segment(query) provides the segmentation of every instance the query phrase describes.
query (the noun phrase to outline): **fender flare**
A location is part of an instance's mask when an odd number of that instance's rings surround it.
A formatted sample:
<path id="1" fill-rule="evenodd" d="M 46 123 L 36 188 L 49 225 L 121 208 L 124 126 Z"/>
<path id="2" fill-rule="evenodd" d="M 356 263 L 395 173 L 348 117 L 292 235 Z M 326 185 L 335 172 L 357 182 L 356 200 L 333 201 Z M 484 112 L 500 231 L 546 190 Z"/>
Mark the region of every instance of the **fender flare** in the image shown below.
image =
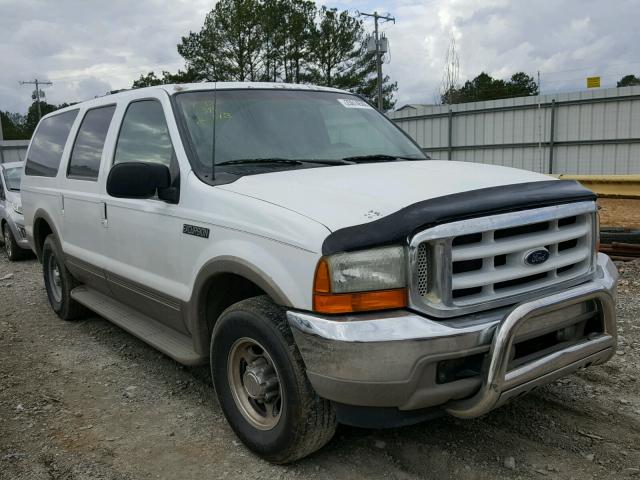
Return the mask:
<path id="1" fill-rule="evenodd" d="M 53 233 L 61 244 L 62 239 L 59 234 L 59 231 L 55 223 L 52 218 L 44 209 L 40 208 L 34 213 L 32 225 L 32 238 L 31 236 L 32 249 L 36 254 L 39 261 L 42 262 L 42 250 L 38 244 L 36 236 L 35 226 L 39 220 L 43 220 L 47 222 Z"/>
<path id="2" fill-rule="evenodd" d="M 225 274 L 233 274 L 243 277 L 252 282 L 265 292 L 276 304 L 283 306 L 292 306 L 291 301 L 275 282 L 271 276 L 254 265 L 241 258 L 233 256 L 221 256 L 206 262 L 199 271 L 194 282 L 190 299 L 185 303 L 184 318 L 185 326 L 192 334 L 195 348 L 198 353 L 208 353 L 210 339 L 208 329 L 207 322 L 203 321 L 206 314 L 206 305 L 205 300 L 206 290 L 205 285 L 212 279 L 218 275 Z"/>

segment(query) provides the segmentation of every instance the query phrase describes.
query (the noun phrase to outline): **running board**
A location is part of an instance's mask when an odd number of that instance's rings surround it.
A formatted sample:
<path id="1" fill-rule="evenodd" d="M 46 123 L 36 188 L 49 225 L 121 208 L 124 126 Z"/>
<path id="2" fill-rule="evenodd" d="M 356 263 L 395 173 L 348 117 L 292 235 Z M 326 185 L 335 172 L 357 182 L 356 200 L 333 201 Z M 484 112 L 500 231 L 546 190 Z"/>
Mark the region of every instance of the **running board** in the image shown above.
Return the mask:
<path id="1" fill-rule="evenodd" d="M 71 291 L 71 297 L 81 304 L 152 346 L 180 363 L 187 365 L 199 365 L 205 362 L 206 358 L 195 352 L 191 338 L 131 308 L 112 298 L 86 286 L 82 285 L 75 288 Z"/>

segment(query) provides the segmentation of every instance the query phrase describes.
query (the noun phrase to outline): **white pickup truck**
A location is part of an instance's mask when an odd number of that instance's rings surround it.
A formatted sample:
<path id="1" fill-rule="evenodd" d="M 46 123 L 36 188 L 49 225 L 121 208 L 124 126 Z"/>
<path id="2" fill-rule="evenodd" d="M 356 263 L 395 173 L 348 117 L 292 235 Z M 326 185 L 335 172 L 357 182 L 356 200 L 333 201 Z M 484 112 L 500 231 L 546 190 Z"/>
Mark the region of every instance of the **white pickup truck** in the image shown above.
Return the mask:
<path id="1" fill-rule="evenodd" d="M 42 118 L 29 148 L 22 183 L 22 200 L 27 236 L 43 267 L 45 287 L 53 310 L 65 321 L 78 317 L 89 309 L 113 322 L 185 365 L 210 363 L 216 394 L 231 427 L 250 449 L 272 462 L 290 462 L 313 452 L 330 440 L 338 422 L 375 428 L 410 424 L 444 413 L 463 418 L 477 417 L 532 389 L 584 367 L 606 362 L 616 346 L 615 294 L 617 271 L 608 257 L 598 253 L 597 209 L 594 195 L 577 183 L 504 167 L 427 159 L 419 147 L 389 120 L 357 96 L 335 89 L 296 85 L 249 83 L 203 83 L 161 86 L 117 93 L 59 110 Z"/>

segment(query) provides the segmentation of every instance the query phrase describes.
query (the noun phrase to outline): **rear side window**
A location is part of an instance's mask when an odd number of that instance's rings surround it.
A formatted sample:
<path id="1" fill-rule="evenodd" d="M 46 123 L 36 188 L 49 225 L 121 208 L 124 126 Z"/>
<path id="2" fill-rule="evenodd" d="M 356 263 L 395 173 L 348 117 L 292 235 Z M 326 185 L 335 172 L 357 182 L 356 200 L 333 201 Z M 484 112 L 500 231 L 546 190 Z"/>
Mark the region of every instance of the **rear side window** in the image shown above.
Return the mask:
<path id="1" fill-rule="evenodd" d="M 144 100 L 131 103 L 128 107 L 123 120 L 116 147 L 114 164 L 129 162 L 151 162 L 160 163 L 170 167 L 174 152 L 164 114 L 161 104 L 155 100 Z"/>
<path id="2" fill-rule="evenodd" d="M 98 176 L 104 144 L 108 129 L 115 110 L 115 105 L 105 106 L 106 107 L 95 108 L 87 111 L 78 132 L 72 151 L 67 173 L 67 177 L 85 180 L 96 180 Z"/>
<path id="3" fill-rule="evenodd" d="M 25 168 L 25 174 L 29 175 L 51 177 L 55 177 L 59 167 L 63 152 L 70 130 L 79 110 L 73 110 L 49 117 L 41 121 L 32 140 Z"/>

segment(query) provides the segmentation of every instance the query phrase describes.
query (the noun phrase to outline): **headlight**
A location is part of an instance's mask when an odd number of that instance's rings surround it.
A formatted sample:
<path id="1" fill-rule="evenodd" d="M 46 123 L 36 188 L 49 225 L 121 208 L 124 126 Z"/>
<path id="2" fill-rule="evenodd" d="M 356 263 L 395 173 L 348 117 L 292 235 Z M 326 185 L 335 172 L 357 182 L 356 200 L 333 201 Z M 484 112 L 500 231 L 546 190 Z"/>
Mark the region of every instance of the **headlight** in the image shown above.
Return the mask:
<path id="1" fill-rule="evenodd" d="M 406 307 L 406 264 L 404 247 L 393 246 L 355 252 L 338 254 L 322 258 L 316 270 L 313 301 L 315 311 L 326 313 L 340 313 Z"/>
<path id="2" fill-rule="evenodd" d="M 12 207 L 14 211 L 15 212 L 21 215 L 23 214 L 22 207 L 20 203 L 18 203 L 12 202 Z"/>

